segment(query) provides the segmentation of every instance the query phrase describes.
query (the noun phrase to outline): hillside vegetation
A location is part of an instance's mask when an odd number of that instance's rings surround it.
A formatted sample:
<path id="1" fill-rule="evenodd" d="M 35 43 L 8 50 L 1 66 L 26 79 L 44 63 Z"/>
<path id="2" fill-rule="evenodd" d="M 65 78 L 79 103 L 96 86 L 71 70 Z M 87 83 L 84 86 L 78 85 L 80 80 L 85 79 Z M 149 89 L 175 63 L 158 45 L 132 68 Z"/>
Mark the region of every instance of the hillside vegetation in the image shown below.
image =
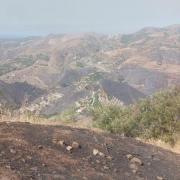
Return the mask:
<path id="1" fill-rule="evenodd" d="M 97 106 L 93 108 L 93 119 L 96 125 L 101 128 L 110 131 L 110 132 L 123 134 L 126 136 L 135 137 L 139 137 L 147 139 L 159 139 L 172 145 L 174 145 L 176 141 L 180 134 L 180 87 L 176 87 L 169 90 L 162 91 L 157 93 L 149 98 L 147 98 L 136 103 L 136 104 L 125 107 L 113 102 L 105 103 L 101 103 Z"/>
<path id="2" fill-rule="evenodd" d="M 132 104 L 142 97 L 151 95 L 160 90 L 180 83 L 180 25 L 176 26 L 161 28 L 146 28 L 132 34 L 127 35 L 119 34 L 111 36 L 107 35 L 91 33 L 69 34 L 50 35 L 45 37 L 32 37 L 21 39 L 0 39 L 0 104 L 10 106 L 23 111 L 27 110 L 48 116 L 62 113 L 73 106 L 92 97 L 93 93 L 100 92 L 109 97 L 115 97 L 126 105 Z"/>

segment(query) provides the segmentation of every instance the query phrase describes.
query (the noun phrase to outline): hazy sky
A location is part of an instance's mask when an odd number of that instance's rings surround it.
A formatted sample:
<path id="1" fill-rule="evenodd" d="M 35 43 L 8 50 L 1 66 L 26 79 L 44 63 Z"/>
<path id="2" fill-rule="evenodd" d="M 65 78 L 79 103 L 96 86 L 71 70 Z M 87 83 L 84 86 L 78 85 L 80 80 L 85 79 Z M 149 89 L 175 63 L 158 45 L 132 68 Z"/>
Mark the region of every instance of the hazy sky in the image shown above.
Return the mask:
<path id="1" fill-rule="evenodd" d="M 0 0 L 0 35 L 33 35 L 55 33 L 65 33 L 88 32 L 111 33 L 127 33 L 136 31 L 146 26 L 165 26 L 173 24 L 180 24 L 180 0 Z"/>

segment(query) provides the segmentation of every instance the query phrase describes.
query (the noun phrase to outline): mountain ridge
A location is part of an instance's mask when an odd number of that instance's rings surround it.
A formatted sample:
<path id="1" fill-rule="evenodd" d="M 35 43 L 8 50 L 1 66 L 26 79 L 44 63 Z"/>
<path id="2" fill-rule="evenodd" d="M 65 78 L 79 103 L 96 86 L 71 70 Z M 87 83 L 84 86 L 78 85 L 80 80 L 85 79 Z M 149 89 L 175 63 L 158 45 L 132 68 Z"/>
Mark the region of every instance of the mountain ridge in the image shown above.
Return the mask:
<path id="1" fill-rule="evenodd" d="M 27 106 L 35 106 L 42 103 L 47 109 L 60 108 L 53 105 L 54 99 L 58 94 L 57 104 L 61 104 L 61 94 L 64 98 L 63 102 L 67 101 L 66 91 L 72 94 L 74 97 L 78 94 L 85 93 L 87 96 L 78 96 L 75 101 L 70 103 L 71 105 L 91 97 L 94 91 L 104 93 L 101 84 L 102 80 L 109 80 L 113 82 L 119 82 L 119 88 L 124 81 L 131 87 L 143 94 L 147 96 L 152 94 L 157 91 L 180 83 L 180 36 L 179 25 L 162 28 L 145 28 L 135 33 L 123 35 L 114 35 L 110 36 L 93 33 L 71 34 L 51 35 L 44 37 L 37 37 L 14 40 L 0 40 L 0 80 L 7 84 L 20 83 L 26 82 L 29 85 L 40 89 L 46 93 L 39 96 L 32 102 L 27 102 Z M 126 102 L 123 98 L 118 96 L 118 100 Z M 131 93 L 135 95 L 134 99 L 136 99 L 136 93 Z M 117 88 L 116 91 L 122 91 Z M 42 99 L 46 99 L 45 103 Z M 2 85 L 0 89 L 2 92 Z M 109 98 L 113 98 L 111 95 Z"/>

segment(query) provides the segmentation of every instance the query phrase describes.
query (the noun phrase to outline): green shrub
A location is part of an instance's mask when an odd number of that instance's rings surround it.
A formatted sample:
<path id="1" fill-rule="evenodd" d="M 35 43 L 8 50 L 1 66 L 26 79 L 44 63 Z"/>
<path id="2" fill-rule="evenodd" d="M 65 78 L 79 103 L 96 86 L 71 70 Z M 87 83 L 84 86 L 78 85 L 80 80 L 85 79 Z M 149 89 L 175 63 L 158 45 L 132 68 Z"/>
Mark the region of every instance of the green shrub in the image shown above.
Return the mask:
<path id="1" fill-rule="evenodd" d="M 103 74 L 100 72 L 96 72 L 91 74 L 90 74 L 87 79 L 87 82 L 91 83 L 92 82 L 96 82 L 102 79 L 103 79 Z"/>
<path id="2" fill-rule="evenodd" d="M 63 111 L 63 112 L 52 115 L 51 115 L 47 118 L 50 120 L 59 120 L 65 123 L 72 122 L 74 121 L 77 113 L 76 112 L 77 108 L 73 105 L 70 107 L 69 107 Z"/>
<path id="3" fill-rule="evenodd" d="M 40 53 L 41 54 L 37 54 L 37 59 L 44 60 L 45 61 L 49 61 L 50 57 L 46 54 Z"/>
<path id="4" fill-rule="evenodd" d="M 137 137 L 141 137 L 147 139 L 160 139 L 173 145 L 175 143 L 177 134 L 180 134 L 180 88 L 177 87 L 170 90 L 160 92 L 146 99 L 142 100 L 135 104 L 130 106 L 126 107 L 116 104 L 117 105 L 111 104 L 102 104 L 98 107 L 94 107 L 92 112 L 94 121 L 99 127 L 107 130 L 111 132 L 125 134 L 126 136 Z"/>
<path id="5" fill-rule="evenodd" d="M 82 68 L 84 67 L 84 64 L 80 62 L 76 62 L 76 66 Z"/>
<path id="6" fill-rule="evenodd" d="M 3 92 L 4 91 L 0 90 L 0 96 L 3 96 Z"/>
<path id="7" fill-rule="evenodd" d="M 5 63 L 0 65 L 0 75 L 3 75 L 16 70 L 20 70 L 27 67 L 32 66 L 35 62 L 35 61 L 31 55 L 29 56 L 18 57 L 9 62 Z"/>

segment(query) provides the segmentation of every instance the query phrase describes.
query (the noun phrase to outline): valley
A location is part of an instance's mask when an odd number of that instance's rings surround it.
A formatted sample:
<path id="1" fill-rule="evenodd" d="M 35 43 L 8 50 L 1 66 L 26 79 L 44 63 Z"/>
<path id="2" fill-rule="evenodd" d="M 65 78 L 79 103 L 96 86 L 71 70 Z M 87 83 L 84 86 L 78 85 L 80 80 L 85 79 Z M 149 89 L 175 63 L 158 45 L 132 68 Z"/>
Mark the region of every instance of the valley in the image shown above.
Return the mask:
<path id="1" fill-rule="evenodd" d="M 171 26 L 164 28 L 145 28 L 133 34 L 125 35 L 117 35 L 111 36 L 92 33 L 77 34 L 51 35 L 44 37 L 33 37 L 21 39 L 0 39 L 0 99 L 1 105 L 10 106 L 24 110 L 36 111 L 40 114 L 50 115 L 62 112 L 74 105 L 86 101 L 96 95 L 106 98 L 116 98 L 126 105 L 130 104 L 142 98 L 160 90 L 179 83 L 180 81 L 180 26 Z"/>

